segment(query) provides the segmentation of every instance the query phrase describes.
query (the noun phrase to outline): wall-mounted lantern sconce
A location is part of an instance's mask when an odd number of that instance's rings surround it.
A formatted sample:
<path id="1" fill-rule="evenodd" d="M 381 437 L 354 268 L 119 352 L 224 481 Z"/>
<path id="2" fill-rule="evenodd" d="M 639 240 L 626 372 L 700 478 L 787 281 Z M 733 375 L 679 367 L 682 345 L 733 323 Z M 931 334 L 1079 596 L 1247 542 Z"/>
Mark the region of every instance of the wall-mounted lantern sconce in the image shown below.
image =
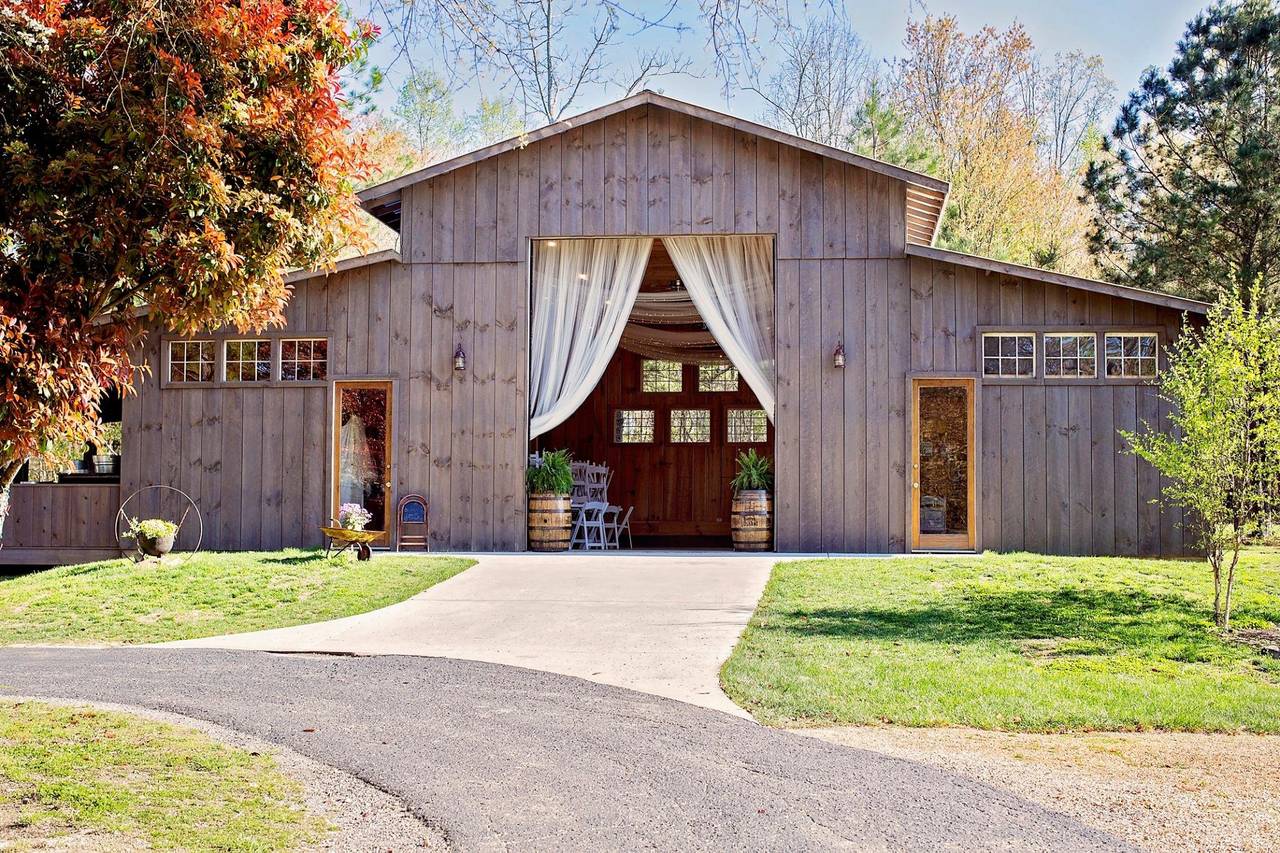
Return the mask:
<path id="1" fill-rule="evenodd" d="M 842 341 L 839 340 L 833 354 L 833 364 L 835 368 L 839 368 L 841 369 L 845 367 L 846 355 Z"/>
<path id="2" fill-rule="evenodd" d="M 465 371 L 466 367 L 466 355 L 460 342 L 454 354 L 453 364 L 456 371 Z"/>

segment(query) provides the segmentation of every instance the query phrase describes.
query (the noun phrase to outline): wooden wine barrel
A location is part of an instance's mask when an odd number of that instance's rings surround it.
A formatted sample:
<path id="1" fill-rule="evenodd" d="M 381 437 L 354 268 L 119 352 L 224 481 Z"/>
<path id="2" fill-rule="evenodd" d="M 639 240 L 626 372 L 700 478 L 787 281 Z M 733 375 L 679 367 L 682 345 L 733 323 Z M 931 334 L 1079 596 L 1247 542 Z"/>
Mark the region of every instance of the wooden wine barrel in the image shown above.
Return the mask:
<path id="1" fill-rule="evenodd" d="M 571 509 L 569 496 L 564 496 L 547 493 L 530 494 L 528 500 L 528 548 L 532 551 L 562 551 L 569 549 L 571 530 Z"/>
<path id="2" fill-rule="evenodd" d="M 731 508 L 731 534 L 735 549 L 743 551 L 765 551 L 772 550 L 772 503 L 770 494 L 763 490 L 744 490 L 734 495 Z"/>

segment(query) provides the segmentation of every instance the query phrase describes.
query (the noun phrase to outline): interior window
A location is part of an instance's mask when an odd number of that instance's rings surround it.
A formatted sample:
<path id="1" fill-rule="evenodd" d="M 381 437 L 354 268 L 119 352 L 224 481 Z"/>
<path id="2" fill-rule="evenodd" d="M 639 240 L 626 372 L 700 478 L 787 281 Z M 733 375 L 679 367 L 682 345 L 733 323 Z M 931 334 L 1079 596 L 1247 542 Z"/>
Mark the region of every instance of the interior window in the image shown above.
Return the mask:
<path id="1" fill-rule="evenodd" d="M 616 410 L 614 416 L 614 442 L 619 444 L 638 443 L 653 443 L 655 436 L 655 410 Z"/>
<path id="2" fill-rule="evenodd" d="M 670 412 L 670 442 L 675 443 L 709 443 L 711 439 L 710 411 L 706 409 L 675 409 Z"/>
<path id="3" fill-rule="evenodd" d="M 768 442 L 768 422 L 766 412 L 761 409 L 730 409 L 727 413 L 727 440 L 731 443 L 747 443 L 754 444 Z"/>
<path id="4" fill-rule="evenodd" d="M 739 373 L 732 365 L 720 363 L 705 363 L 699 365 L 698 388 L 699 392 L 736 392 L 739 388 Z"/>
<path id="5" fill-rule="evenodd" d="M 646 359 L 641 362 L 642 378 L 642 391 L 647 392 L 669 393 L 680 392 L 682 388 L 682 379 L 683 365 L 678 362 Z"/>

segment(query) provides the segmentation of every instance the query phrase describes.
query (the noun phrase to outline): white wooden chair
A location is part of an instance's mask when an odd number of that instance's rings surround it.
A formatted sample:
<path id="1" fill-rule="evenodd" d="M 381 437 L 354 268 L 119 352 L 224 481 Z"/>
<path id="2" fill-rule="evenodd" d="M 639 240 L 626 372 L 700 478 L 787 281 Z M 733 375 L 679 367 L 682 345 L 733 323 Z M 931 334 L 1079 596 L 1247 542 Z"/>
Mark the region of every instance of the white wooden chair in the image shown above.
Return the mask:
<path id="1" fill-rule="evenodd" d="M 607 503 L 598 501 L 588 501 L 578 511 L 574 519 L 571 535 L 570 548 L 579 547 L 585 550 L 601 549 L 606 549 L 606 536 L 605 513 L 608 508 Z"/>

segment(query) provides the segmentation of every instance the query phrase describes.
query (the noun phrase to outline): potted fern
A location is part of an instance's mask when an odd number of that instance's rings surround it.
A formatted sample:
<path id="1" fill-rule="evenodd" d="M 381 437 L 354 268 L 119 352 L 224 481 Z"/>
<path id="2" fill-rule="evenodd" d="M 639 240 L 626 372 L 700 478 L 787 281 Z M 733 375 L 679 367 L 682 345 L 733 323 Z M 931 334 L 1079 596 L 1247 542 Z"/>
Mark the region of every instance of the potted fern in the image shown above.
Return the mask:
<path id="1" fill-rule="evenodd" d="M 563 449 L 531 454 L 526 472 L 528 495 L 528 548 L 533 551 L 563 551 L 569 548 L 572 521 L 570 499 L 572 484 L 571 452 Z"/>
<path id="2" fill-rule="evenodd" d="M 771 492 L 773 485 L 773 470 L 771 458 L 758 454 L 755 448 L 750 448 L 738 454 L 736 458 L 737 472 L 730 482 L 733 493 L 731 512 L 731 534 L 735 550 L 748 551 L 767 551 L 772 549 L 772 507 Z"/>

